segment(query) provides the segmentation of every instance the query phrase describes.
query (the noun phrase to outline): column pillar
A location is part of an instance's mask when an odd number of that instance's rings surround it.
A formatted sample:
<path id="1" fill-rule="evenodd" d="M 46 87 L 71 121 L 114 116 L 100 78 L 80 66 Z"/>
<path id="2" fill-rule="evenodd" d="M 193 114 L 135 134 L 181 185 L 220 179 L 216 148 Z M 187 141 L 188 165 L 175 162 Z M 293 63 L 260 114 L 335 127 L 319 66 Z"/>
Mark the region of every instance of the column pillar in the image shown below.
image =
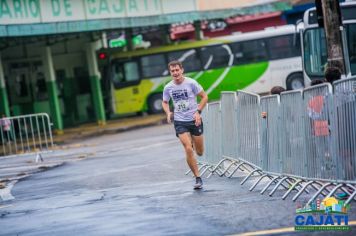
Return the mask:
<path id="1" fill-rule="evenodd" d="M 63 122 L 59 104 L 59 103 L 56 80 L 55 79 L 55 75 L 52 56 L 51 54 L 51 50 L 50 46 L 47 46 L 43 48 L 42 60 L 43 60 L 44 70 L 46 78 L 46 82 L 48 94 L 50 105 L 51 113 L 50 115 L 53 121 L 54 125 L 54 131 L 58 134 L 62 134 L 63 132 Z"/>
<path id="2" fill-rule="evenodd" d="M 10 112 L 8 99 L 6 87 L 4 71 L 3 70 L 1 54 L 0 52 L 0 112 L 1 114 L 5 114 L 8 118 L 10 116 Z"/>
<path id="3" fill-rule="evenodd" d="M 163 25 L 161 26 L 162 32 L 162 36 L 164 43 L 164 45 L 168 45 L 171 44 L 170 33 L 170 25 Z"/>
<path id="4" fill-rule="evenodd" d="M 101 75 L 99 71 L 98 66 L 96 54 L 96 49 L 100 46 L 98 42 L 91 42 L 86 45 L 86 54 L 88 65 L 91 89 L 94 107 L 96 117 L 98 125 L 105 125 L 106 123 L 106 119 L 104 105 L 100 80 L 101 80 Z"/>
<path id="5" fill-rule="evenodd" d="M 202 40 L 204 36 L 203 35 L 203 31 L 201 29 L 201 21 L 194 21 L 193 26 L 194 24 L 195 32 L 195 40 Z"/>

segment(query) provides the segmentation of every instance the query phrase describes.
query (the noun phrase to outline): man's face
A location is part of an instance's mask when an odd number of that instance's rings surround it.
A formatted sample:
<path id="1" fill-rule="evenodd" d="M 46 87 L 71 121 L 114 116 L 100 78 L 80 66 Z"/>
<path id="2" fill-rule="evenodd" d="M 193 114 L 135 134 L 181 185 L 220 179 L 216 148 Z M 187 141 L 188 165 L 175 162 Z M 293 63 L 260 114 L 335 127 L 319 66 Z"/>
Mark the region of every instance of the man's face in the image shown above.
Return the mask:
<path id="1" fill-rule="evenodd" d="M 183 72 L 184 72 L 183 68 L 182 68 L 178 65 L 174 65 L 169 67 L 170 73 L 173 79 L 177 81 L 179 81 L 183 76 Z"/>

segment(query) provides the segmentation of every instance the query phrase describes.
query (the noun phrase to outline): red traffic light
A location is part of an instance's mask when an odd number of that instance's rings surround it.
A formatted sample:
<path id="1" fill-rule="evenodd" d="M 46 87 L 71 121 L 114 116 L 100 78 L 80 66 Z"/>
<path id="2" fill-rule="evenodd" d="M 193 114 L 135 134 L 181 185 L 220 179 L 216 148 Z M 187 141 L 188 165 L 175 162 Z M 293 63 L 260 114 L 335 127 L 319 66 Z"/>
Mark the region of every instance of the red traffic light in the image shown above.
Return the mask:
<path id="1" fill-rule="evenodd" d="M 99 56 L 99 59 L 103 60 L 107 58 L 107 57 L 106 53 L 99 53 L 98 58 Z"/>

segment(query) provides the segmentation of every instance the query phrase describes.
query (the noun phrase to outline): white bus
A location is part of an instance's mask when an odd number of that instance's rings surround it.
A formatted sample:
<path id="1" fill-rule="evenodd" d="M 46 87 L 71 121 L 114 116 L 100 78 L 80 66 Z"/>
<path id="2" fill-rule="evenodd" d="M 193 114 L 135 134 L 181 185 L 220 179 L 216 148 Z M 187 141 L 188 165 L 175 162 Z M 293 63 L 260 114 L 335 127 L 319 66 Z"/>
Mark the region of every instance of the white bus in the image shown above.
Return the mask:
<path id="1" fill-rule="evenodd" d="M 304 13 L 304 29 L 302 35 L 303 64 L 304 66 L 304 81 L 306 85 L 310 84 L 311 80 L 324 77 L 325 66 L 327 65 L 327 53 L 326 38 L 324 28 L 318 27 L 317 19 L 316 8 L 311 8 Z M 348 78 L 356 75 L 356 1 L 351 2 L 340 3 L 343 22 L 342 39 L 344 60 L 345 62 L 345 69 L 346 77 Z"/>

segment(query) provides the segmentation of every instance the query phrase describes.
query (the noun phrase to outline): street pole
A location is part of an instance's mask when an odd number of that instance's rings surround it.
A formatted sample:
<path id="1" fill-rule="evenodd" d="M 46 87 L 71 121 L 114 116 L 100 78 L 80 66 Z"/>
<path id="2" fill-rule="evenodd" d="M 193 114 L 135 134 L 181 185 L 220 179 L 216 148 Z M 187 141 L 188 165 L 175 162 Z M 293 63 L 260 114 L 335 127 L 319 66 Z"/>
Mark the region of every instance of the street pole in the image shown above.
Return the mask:
<path id="1" fill-rule="evenodd" d="M 132 51 L 134 48 L 132 41 L 132 35 L 133 37 L 132 28 L 126 28 L 125 30 L 125 34 L 126 44 L 127 42 L 126 46 L 126 50 L 128 51 Z"/>
<path id="2" fill-rule="evenodd" d="M 328 67 L 338 67 L 341 71 L 342 74 L 345 74 L 345 70 L 343 53 L 342 46 L 341 31 L 342 33 L 343 28 L 341 20 L 341 16 L 339 2 L 338 0 L 321 0 L 322 4 L 323 18 L 326 37 L 327 48 L 328 52 Z"/>

